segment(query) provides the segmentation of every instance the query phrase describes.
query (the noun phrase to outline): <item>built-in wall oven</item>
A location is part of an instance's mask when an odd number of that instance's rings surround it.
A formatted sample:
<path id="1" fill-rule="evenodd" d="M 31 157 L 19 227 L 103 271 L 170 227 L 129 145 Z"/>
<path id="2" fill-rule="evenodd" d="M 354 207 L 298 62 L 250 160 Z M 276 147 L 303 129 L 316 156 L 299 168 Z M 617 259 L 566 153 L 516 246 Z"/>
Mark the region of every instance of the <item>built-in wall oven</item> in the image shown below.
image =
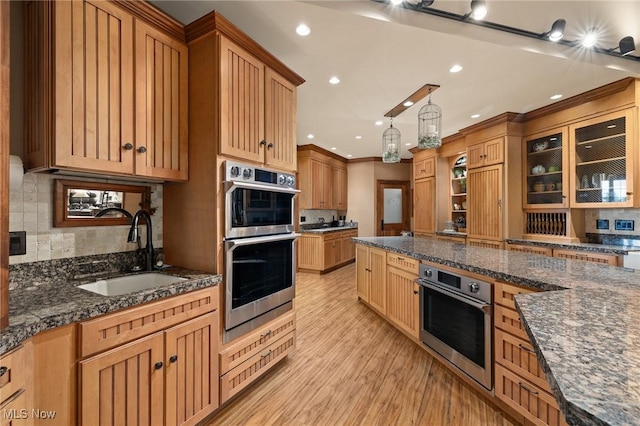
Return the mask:
<path id="1" fill-rule="evenodd" d="M 226 171 L 225 188 L 225 269 L 223 273 L 225 277 L 224 305 L 225 309 L 225 330 L 223 341 L 228 342 L 279 316 L 292 308 L 292 301 L 295 295 L 295 240 L 300 236 L 294 232 L 294 197 L 300 191 L 295 188 L 295 175 L 288 174 L 228 161 L 224 165 Z"/>
<path id="2" fill-rule="evenodd" d="M 420 338 L 427 345 L 486 388 L 492 390 L 492 336 L 491 331 L 492 323 L 491 284 L 427 265 L 421 263 L 419 271 L 420 277 L 416 281 L 420 286 Z"/>

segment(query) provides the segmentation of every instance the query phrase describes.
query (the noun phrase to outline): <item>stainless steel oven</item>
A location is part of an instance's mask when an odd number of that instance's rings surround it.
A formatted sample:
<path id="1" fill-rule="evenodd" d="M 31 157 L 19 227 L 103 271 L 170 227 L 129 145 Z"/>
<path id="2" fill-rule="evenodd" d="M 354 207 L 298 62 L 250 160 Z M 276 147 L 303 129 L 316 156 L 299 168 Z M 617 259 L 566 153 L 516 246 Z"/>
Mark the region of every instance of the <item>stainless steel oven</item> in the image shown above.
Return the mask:
<path id="1" fill-rule="evenodd" d="M 222 338 L 225 343 L 245 334 L 292 309 L 295 292 L 295 281 L 296 239 L 300 236 L 294 232 L 294 197 L 300 191 L 295 188 L 295 176 L 288 174 L 227 161 L 225 165 L 226 170 L 225 193 L 225 239 L 224 243 L 225 269 L 223 273 L 225 277 L 224 306 L 225 330 Z"/>
<path id="2" fill-rule="evenodd" d="M 255 167 L 229 161 L 224 164 L 226 169 L 225 190 L 225 235 L 226 239 L 277 234 L 294 232 L 294 196 L 300 192 L 295 186 L 295 175 Z"/>
<path id="3" fill-rule="evenodd" d="M 490 391 L 492 388 L 492 336 L 491 331 L 492 323 L 491 284 L 446 271 L 428 265 L 420 264 L 420 278 L 416 281 L 420 286 L 420 338 L 427 345 Z"/>

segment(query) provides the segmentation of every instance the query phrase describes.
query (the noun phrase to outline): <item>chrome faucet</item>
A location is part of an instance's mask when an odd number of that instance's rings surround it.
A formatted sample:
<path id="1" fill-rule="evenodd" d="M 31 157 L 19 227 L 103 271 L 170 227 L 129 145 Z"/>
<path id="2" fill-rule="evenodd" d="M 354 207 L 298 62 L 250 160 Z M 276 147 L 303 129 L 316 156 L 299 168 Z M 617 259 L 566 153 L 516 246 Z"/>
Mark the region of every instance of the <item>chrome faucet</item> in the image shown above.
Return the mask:
<path id="1" fill-rule="evenodd" d="M 146 238 L 147 238 L 145 250 L 145 258 L 146 271 L 153 271 L 153 263 L 154 251 L 152 243 L 152 227 L 150 214 L 145 210 L 139 210 L 134 216 L 132 221 L 127 240 L 129 242 L 139 243 L 138 224 L 141 216 L 145 217 L 147 231 L 146 232 Z"/>

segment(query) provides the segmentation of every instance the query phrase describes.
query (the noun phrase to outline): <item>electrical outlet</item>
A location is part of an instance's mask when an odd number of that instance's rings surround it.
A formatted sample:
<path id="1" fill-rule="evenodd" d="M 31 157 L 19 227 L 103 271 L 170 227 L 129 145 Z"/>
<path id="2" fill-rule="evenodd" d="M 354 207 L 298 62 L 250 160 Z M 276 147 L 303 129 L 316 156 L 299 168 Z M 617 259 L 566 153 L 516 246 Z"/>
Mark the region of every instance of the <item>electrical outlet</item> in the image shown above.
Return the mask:
<path id="1" fill-rule="evenodd" d="M 596 229 L 604 230 L 608 230 L 610 225 L 609 224 L 609 220 L 607 219 L 597 219 L 596 222 Z"/>
<path id="2" fill-rule="evenodd" d="M 614 222 L 614 226 L 615 230 L 632 231 L 634 230 L 634 220 L 626 220 L 616 219 Z"/>
<path id="3" fill-rule="evenodd" d="M 300 218 L 300 222 L 306 222 L 306 216 L 301 216 Z"/>
<path id="4" fill-rule="evenodd" d="M 26 231 L 16 231 L 14 232 L 10 232 L 10 244 L 9 255 L 22 255 L 26 254 Z"/>

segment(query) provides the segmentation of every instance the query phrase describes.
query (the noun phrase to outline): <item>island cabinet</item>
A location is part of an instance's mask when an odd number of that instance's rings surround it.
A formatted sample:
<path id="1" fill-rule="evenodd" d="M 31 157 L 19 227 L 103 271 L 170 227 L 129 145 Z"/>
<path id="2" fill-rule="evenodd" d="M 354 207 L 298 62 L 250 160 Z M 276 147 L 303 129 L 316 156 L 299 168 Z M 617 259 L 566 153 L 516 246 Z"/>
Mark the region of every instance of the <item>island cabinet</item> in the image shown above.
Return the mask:
<path id="1" fill-rule="evenodd" d="M 348 207 L 348 184 L 347 163 L 343 158 L 313 145 L 298 146 L 298 181 L 301 192 L 299 197 L 301 209 L 316 209 L 345 211 Z"/>
<path id="2" fill-rule="evenodd" d="M 367 303 L 384 315 L 386 311 L 386 251 L 382 249 L 356 244 L 356 283 L 358 298 Z"/>
<path id="3" fill-rule="evenodd" d="M 158 301 L 86 321 L 79 324 L 80 348 L 79 376 L 80 414 L 79 424 L 142 424 L 195 425 L 219 406 L 217 360 L 219 336 L 218 301 L 218 287 L 213 287 L 184 294 L 168 300 Z"/>
<path id="4" fill-rule="evenodd" d="M 413 161 L 413 196 L 414 234 L 418 236 L 433 237 L 436 230 L 436 166 L 437 154 L 435 149 L 429 149 L 417 152 L 414 156 Z"/>
<path id="5" fill-rule="evenodd" d="M 467 147 L 467 157 L 466 200 L 467 244 L 482 247 L 502 248 L 504 237 L 512 235 L 522 236 L 521 171 L 521 142 L 522 126 L 516 114 L 506 113 L 492 119 L 459 131 L 465 136 Z"/>
<path id="6" fill-rule="evenodd" d="M 396 326 L 415 338 L 419 339 L 420 323 L 420 316 L 419 285 L 414 282 L 418 277 L 419 260 L 410 258 L 393 253 L 387 253 L 386 298 L 386 315 L 388 320 Z"/>
<path id="7" fill-rule="evenodd" d="M 296 321 L 295 312 L 292 311 L 274 320 L 221 350 L 219 359 L 220 379 L 220 395 L 221 403 L 225 402 L 259 378 L 278 362 L 286 357 L 289 353 L 295 349 L 296 339 Z"/>
<path id="8" fill-rule="evenodd" d="M 296 171 L 296 145 L 295 124 L 296 102 L 296 85 L 274 71 L 260 59 L 227 37 L 219 35 L 220 61 L 220 154 L 285 170 Z"/>
<path id="9" fill-rule="evenodd" d="M 541 368 L 535 352 L 525 331 L 515 307 L 514 295 L 532 292 L 532 290 L 501 282 L 494 282 L 494 319 L 495 389 L 496 397 L 511 407 L 533 424 L 540 425 L 567 425 Z"/>
<path id="10" fill-rule="evenodd" d="M 187 102 L 187 75 L 188 53 L 180 24 L 143 2 L 121 3 L 88 0 L 84 1 L 28 1 L 25 6 L 25 165 L 30 171 L 56 169 L 143 178 L 147 180 L 188 180 L 187 152 L 188 131 Z"/>
<path id="11" fill-rule="evenodd" d="M 351 262 L 355 259 L 355 245 L 352 238 L 357 236 L 358 232 L 356 229 L 347 229 L 345 230 L 323 233 L 303 233 L 298 240 L 297 257 L 299 270 L 305 272 L 324 273 Z"/>

